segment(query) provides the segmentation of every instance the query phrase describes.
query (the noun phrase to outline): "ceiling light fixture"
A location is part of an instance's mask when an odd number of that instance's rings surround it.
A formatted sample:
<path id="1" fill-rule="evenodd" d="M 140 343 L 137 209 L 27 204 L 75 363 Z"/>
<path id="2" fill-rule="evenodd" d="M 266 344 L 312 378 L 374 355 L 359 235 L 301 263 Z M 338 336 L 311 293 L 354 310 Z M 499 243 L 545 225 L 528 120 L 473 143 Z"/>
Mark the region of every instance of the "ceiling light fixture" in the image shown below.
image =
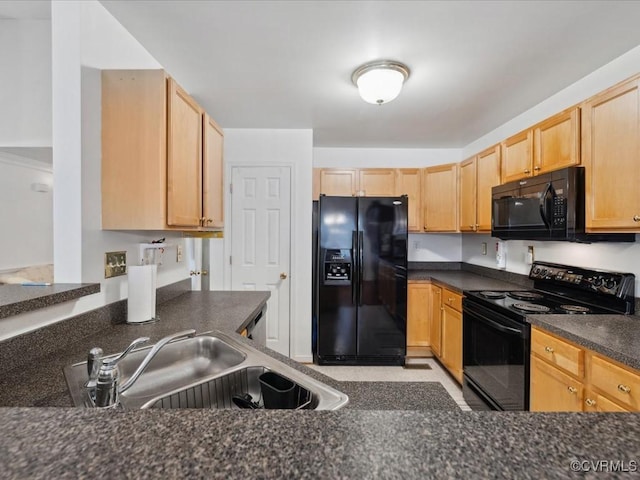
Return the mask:
<path id="1" fill-rule="evenodd" d="M 409 68 L 405 65 L 399 62 L 388 60 L 383 60 L 365 64 L 357 68 L 352 75 L 352 82 L 358 87 L 361 98 L 368 103 L 381 105 L 390 102 L 398 96 L 402 88 L 403 84 L 409 76 L 410 72 Z"/>

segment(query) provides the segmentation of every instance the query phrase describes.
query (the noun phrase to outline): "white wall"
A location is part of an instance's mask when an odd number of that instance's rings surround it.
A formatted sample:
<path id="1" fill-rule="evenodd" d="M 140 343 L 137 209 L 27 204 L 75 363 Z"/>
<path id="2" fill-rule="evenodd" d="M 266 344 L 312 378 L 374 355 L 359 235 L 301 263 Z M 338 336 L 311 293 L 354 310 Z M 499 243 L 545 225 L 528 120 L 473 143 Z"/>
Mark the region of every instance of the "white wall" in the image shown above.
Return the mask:
<path id="1" fill-rule="evenodd" d="M 627 78 L 640 72 L 640 46 L 638 46 L 576 82 L 511 120 L 469 144 L 463 150 L 463 158 L 467 158 L 478 153 L 487 148 L 565 109 L 577 104 L 602 91 Z"/>
<path id="2" fill-rule="evenodd" d="M 0 81 L 0 146 L 25 146 L 34 147 L 51 146 L 52 134 L 51 51 L 51 22 L 47 20 L 24 20 L 0 19 L 0 64 L 2 68 Z"/>
<path id="3" fill-rule="evenodd" d="M 458 149 L 422 149 L 416 148 L 412 149 L 392 148 L 346 148 L 314 147 L 313 152 L 313 168 L 391 168 L 414 168 L 462 161 L 462 151 Z"/>
<path id="4" fill-rule="evenodd" d="M 543 242 L 511 240 L 505 242 L 507 263 L 506 271 L 528 275 L 531 266 L 525 263 L 525 256 L 528 246 L 534 246 L 534 255 L 536 260 L 589 268 L 633 273 L 640 279 L 640 243 L 611 243 L 605 242 L 589 244 L 583 244 L 567 242 Z M 486 235 L 470 235 L 463 235 L 462 246 L 462 261 L 491 268 L 496 268 L 495 257 L 495 242 L 499 240 Z M 482 242 L 487 242 L 487 256 L 481 254 Z M 640 282 L 636 281 L 635 297 L 640 297 Z"/>
<path id="5" fill-rule="evenodd" d="M 0 238 L 0 271 L 5 270 L 37 265 L 51 264 L 53 260 L 52 192 L 50 188 L 53 183 L 53 176 L 50 165 L 6 153 L 0 152 L 0 223 L 3 232 Z M 48 186 L 49 190 L 45 192 L 33 191 L 32 184 L 43 184 Z"/>
<path id="6" fill-rule="evenodd" d="M 104 280 L 104 252 L 126 250 L 128 264 L 137 264 L 138 244 L 165 236 L 169 245 L 165 252 L 162 265 L 158 271 L 158 287 L 164 286 L 189 277 L 188 261 L 176 262 L 176 244 L 185 244 L 179 233 L 157 232 L 114 232 L 101 230 L 100 162 L 101 158 L 100 127 L 100 76 L 98 68 L 159 68 L 159 64 L 139 44 L 97 1 L 52 1 L 52 33 L 51 38 L 53 63 L 52 82 L 54 199 L 53 232 L 55 281 L 59 283 L 101 282 L 101 292 L 75 301 L 0 320 L 0 340 L 39 328 L 125 298 L 127 294 L 126 275 Z"/>
<path id="7" fill-rule="evenodd" d="M 463 158 L 468 157 L 570 106 L 577 104 L 627 78 L 640 72 L 640 45 L 626 53 L 501 126 L 497 129 L 476 140 L 463 149 Z M 528 245 L 533 245 L 536 259 L 546 261 L 590 268 L 629 272 L 640 278 L 640 245 L 636 236 L 636 243 L 607 243 L 579 244 L 564 242 L 536 242 L 511 240 L 505 243 L 507 250 L 507 271 L 524 274 L 528 274 L 529 266 L 523 261 Z M 474 264 L 495 268 L 495 240 L 486 235 L 475 235 L 467 234 L 462 236 L 462 261 Z M 488 256 L 481 255 L 481 242 L 488 242 Z M 640 296 L 640 281 L 636 281 L 636 296 Z"/>
<path id="8" fill-rule="evenodd" d="M 311 362 L 311 298 L 312 280 L 311 276 L 312 234 L 311 204 L 312 200 L 312 130 L 231 129 L 225 129 L 225 151 L 226 179 L 231 178 L 231 167 L 241 165 L 292 165 L 291 262 L 291 316 L 290 339 L 290 357 L 302 362 Z M 226 211 L 225 259 L 230 251 L 230 224 L 231 218 L 230 201 L 225 201 Z M 226 268 L 225 283 L 228 289 L 231 284 L 230 269 Z"/>

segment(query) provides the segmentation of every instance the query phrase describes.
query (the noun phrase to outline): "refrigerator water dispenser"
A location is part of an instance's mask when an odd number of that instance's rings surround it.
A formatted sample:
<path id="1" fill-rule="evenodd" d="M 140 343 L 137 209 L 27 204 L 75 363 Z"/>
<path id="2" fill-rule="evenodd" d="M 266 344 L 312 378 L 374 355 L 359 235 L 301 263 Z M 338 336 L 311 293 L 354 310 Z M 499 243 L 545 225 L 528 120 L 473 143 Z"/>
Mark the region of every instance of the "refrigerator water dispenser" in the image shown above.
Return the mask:
<path id="1" fill-rule="evenodd" d="M 324 281 L 325 285 L 329 285 L 333 283 L 342 285 L 351 283 L 352 276 L 352 262 L 351 251 L 348 249 L 330 249 L 325 251 L 324 260 Z"/>

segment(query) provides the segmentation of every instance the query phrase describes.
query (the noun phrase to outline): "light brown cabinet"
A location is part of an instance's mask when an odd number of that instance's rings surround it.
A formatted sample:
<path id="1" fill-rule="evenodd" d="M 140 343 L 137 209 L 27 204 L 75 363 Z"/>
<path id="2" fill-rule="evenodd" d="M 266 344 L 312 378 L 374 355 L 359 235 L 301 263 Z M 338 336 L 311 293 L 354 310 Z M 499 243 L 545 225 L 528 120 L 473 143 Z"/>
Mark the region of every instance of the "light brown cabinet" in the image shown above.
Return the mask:
<path id="1" fill-rule="evenodd" d="M 445 164 L 432 167 L 425 168 L 423 172 L 423 214 L 424 230 L 428 232 L 454 232 L 458 231 L 458 164 Z"/>
<path id="2" fill-rule="evenodd" d="M 329 196 L 355 196 L 357 189 L 357 181 L 358 177 L 356 169 L 320 169 L 320 193 Z"/>
<path id="3" fill-rule="evenodd" d="M 224 136 L 222 130 L 219 126 L 209 115 L 205 114 L 204 119 L 203 150 L 203 226 L 219 229 L 224 226 L 224 206 L 223 202 L 224 194 L 224 157 L 223 152 Z"/>
<path id="4" fill-rule="evenodd" d="M 572 165 L 580 165 L 580 111 L 579 107 L 573 107 L 557 114 L 539 123 L 527 130 L 519 133 L 502 142 L 502 183 L 508 182 L 548 172 Z"/>
<path id="5" fill-rule="evenodd" d="M 424 282 L 409 282 L 407 294 L 407 347 L 430 347 L 430 330 L 429 323 L 431 284 Z"/>
<path id="6" fill-rule="evenodd" d="M 460 232 L 491 232 L 492 187 L 500 184 L 500 166 L 501 162 L 500 145 L 496 145 L 467 160 L 460 163 L 460 182 L 459 186 L 460 196 Z"/>
<path id="7" fill-rule="evenodd" d="M 640 411 L 640 372 L 543 330 L 533 326 L 531 334 L 531 354 L 530 411 L 596 411 L 600 412 L 633 411 Z"/>
<path id="8" fill-rule="evenodd" d="M 373 169 L 358 169 L 358 181 L 356 190 L 357 196 L 367 196 L 371 197 L 380 196 L 386 196 L 391 197 L 396 195 L 396 173 L 395 169 L 379 168 Z"/>
<path id="9" fill-rule="evenodd" d="M 636 232 L 640 230 L 640 169 L 637 162 L 640 157 L 640 80 L 636 77 L 630 80 L 617 85 L 586 101 L 582 106 L 582 158 L 585 169 L 586 217 L 586 231 L 597 232 Z"/>
<path id="10" fill-rule="evenodd" d="M 421 176 L 422 178 L 421 170 L 416 167 L 411 169 L 397 169 L 395 187 L 396 189 L 395 196 L 407 195 L 409 200 L 408 211 L 408 232 L 422 232 L 422 219 Z"/>
<path id="11" fill-rule="evenodd" d="M 443 308 L 442 312 L 441 343 L 441 361 L 459 383 L 462 383 L 463 368 L 462 365 L 462 296 L 448 289 L 444 288 L 442 291 L 442 304 Z"/>
<path id="12" fill-rule="evenodd" d="M 441 350 L 442 328 L 442 288 L 432 283 L 430 291 L 430 315 L 429 322 L 430 334 L 431 350 L 437 357 L 441 356 L 442 348 Z"/>
<path id="13" fill-rule="evenodd" d="M 222 227 L 222 215 L 215 212 L 222 209 L 222 132 L 218 126 L 215 135 L 211 132 L 211 122 L 204 117 L 204 112 L 187 93 L 161 70 L 104 70 L 102 74 L 102 228 L 124 230 L 199 230 Z"/>

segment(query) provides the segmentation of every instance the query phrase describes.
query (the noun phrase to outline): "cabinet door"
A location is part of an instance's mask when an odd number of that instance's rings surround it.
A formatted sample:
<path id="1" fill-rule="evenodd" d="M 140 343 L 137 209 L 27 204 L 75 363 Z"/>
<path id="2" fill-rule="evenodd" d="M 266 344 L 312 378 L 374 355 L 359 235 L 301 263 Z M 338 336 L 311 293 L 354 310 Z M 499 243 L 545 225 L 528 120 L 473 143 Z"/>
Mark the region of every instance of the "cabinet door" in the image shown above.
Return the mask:
<path id="1" fill-rule="evenodd" d="M 501 154 L 500 145 L 496 145 L 478 154 L 477 159 L 476 216 L 477 231 L 486 232 L 491 232 L 492 187 L 501 184 Z"/>
<path id="2" fill-rule="evenodd" d="M 637 162 L 640 157 L 640 104 L 639 81 L 634 79 L 606 91 L 585 102 L 582 111 L 583 122 L 582 129 L 582 155 L 585 168 L 586 226 L 588 231 L 638 231 L 640 226 L 640 169 Z"/>
<path id="3" fill-rule="evenodd" d="M 421 213 L 422 208 L 421 187 L 421 169 L 413 168 L 415 169 L 398 169 L 396 180 L 396 196 L 407 195 L 409 199 L 408 212 L 408 232 L 422 232 Z"/>
<path id="4" fill-rule="evenodd" d="M 429 339 L 430 331 L 429 327 L 430 297 L 431 285 L 427 283 L 408 283 L 407 300 L 407 347 L 424 347 L 429 346 Z"/>
<path id="5" fill-rule="evenodd" d="M 442 348 L 441 350 L 442 310 L 442 288 L 435 285 L 431 285 L 430 294 L 430 314 L 429 318 L 430 336 L 431 347 L 432 351 L 436 356 L 441 357 Z"/>
<path id="6" fill-rule="evenodd" d="M 443 363 L 458 382 L 462 384 L 462 314 L 458 311 L 445 304 L 442 311 L 442 331 L 441 358 Z"/>
<path id="7" fill-rule="evenodd" d="M 457 174 L 458 170 L 458 164 L 446 164 L 433 167 L 429 167 L 424 170 L 423 183 L 423 218 L 425 225 L 425 230 L 435 232 L 453 232 L 458 231 L 458 211 L 457 204 L 458 192 L 457 190 L 458 178 Z"/>
<path id="8" fill-rule="evenodd" d="M 583 387 L 582 383 L 554 367 L 539 359 L 535 355 L 531 355 L 530 378 L 530 411 L 560 411 L 577 412 L 582 411 Z"/>
<path id="9" fill-rule="evenodd" d="M 102 106 L 101 110 L 102 132 L 101 188 L 102 196 L 102 228 L 126 230 L 162 230 L 167 228 L 166 199 L 166 123 L 167 84 L 164 70 L 102 70 Z"/>
<path id="10" fill-rule="evenodd" d="M 395 170 L 393 169 L 375 168 L 377 169 L 360 169 L 358 172 L 358 181 L 357 192 L 358 196 L 367 196 L 371 197 L 380 196 L 395 196 L 396 189 L 395 184 Z"/>
<path id="11" fill-rule="evenodd" d="M 320 173 L 320 193 L 329 196 L 354 196 L 356 191 L 357 170 L 353 169 L 322 169 Z"/>
<path id="12" fill-rule="evenodd" d="M 640 411 L 640 372 L 619 366 L 608 360 L 599 356 L 591 355 L 590 368 L 590 381 L 592 386 L 601 391 L 608 397 L 620 403 L 633 411 Z"/>
<path id="13" fill-rule="evenodd" d="M 532 175 L 533 135 L 532 130 L 527 130 L 511 137 L 502 142 L 502 169 L 501 182 L 503 183 L 527 177 Z"/>
<path id="14" fill-rule="evenodd" d="M 313 200 L 317 200 L 319 199 L 320 191 L 320 185 L 321 169 L 317 168 L 314 168 L 312 172 L 312 198 Z"/>
<path id="15" fill-rule="evenodd" d="M 580 163 L 579 137 L 580 117 L 580 109 L 576 107 L 562 112 L 538 124 L 534 129 L 534 175 L 555 170 Z"/>
<path id="16" fill-rule="evenodd" d="M 477 195 L 477 163 L 476 156 L 460 163 L 460 231 L 468 232 L 477 230 L 477 219 L 476 215 Z"/>
<path id="17" fill-rule="evenodd" d="M 204 219 L 203 226 L 218 229 L 223 227 L 223 198 L 224 194 L 223 179 L 224 175 L 223 160 L 223 136 L 222 129 L 209 116 L 204 114 L 203 155 L 203 215 Z"/>
<path id="18" fill-rule="evenodd" d="M 203 112 L 200 106 L 172 79 L 168 79 L 168 128 L 167 151 L 167 224 L 171 226 L 184 226 L 197 227 L 201 224 L 202 212 L 202 124 Z"/>

